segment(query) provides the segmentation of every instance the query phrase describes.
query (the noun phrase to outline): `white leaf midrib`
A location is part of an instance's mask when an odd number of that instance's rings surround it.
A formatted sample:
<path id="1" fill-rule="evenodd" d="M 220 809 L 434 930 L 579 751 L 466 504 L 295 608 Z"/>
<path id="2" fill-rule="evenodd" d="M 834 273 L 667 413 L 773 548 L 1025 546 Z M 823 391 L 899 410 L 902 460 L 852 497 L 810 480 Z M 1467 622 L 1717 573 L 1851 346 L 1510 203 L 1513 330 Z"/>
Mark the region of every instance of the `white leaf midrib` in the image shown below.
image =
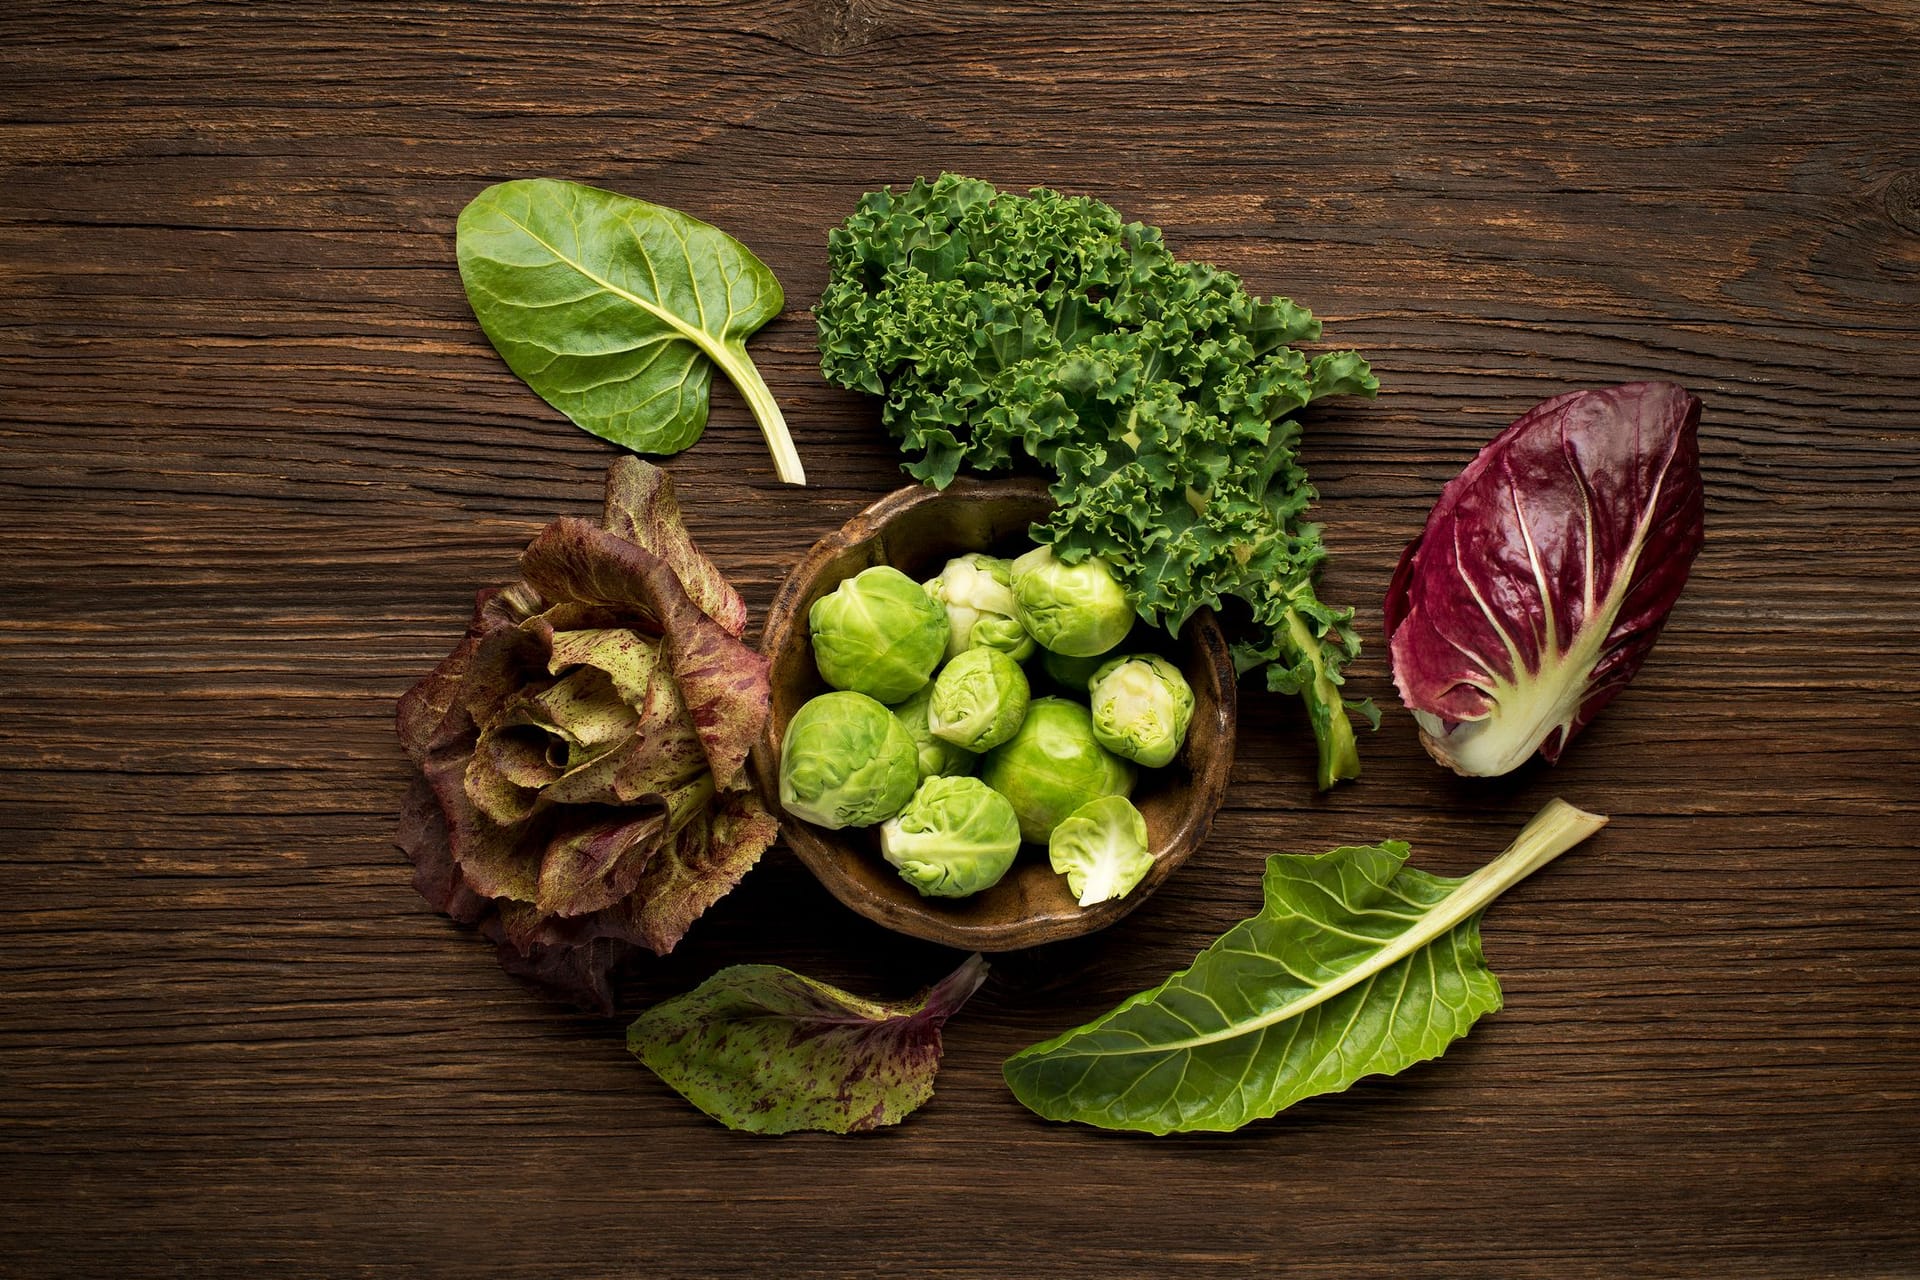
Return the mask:
<path id="1" fill-rule="evenodd" d="M 605 291 L 626 301 L 662 322 L 700 349 L 710 359 L 731 373 L 732 365 L 720 336 L 689 323 L 667 308 L 617 285 L 567 254 L 509 212 L 501 210 L 503 219 L 545 250 L 557 261 Z M 695 266 L 682 238 L 683 255 L 687 262 L 689 283 L 704 319 L 704 300 L 694 279 Z M 652 256 L 635 235 L 635 244 L 658 288 L 658 278 L 653 269 Z M 727 316 L 723 326 L 731 324 L 734 314 L 730 295 Z"/>
<path id="2" fill-rule="evenodd" d="M 1532 820 L 1506 851 L 1460 883 L 1447 897 L 1436 903 L 1418 923 L 1339 977 L 1257 1017 L 1239 1022 L 1230 1022 L 1215 1031 L 1175 1041 L 1161 1041 L 1137 1047 L 1079 1048 L 1064 1044 L 1046 1056 L 1120 1057 L 1181 1052 L 1240 1038 L 1300 1016 L 1436 942 L 1478 912 L 1508 888 L 1599 829 L 1607 820 L 1555 799 Z"/>

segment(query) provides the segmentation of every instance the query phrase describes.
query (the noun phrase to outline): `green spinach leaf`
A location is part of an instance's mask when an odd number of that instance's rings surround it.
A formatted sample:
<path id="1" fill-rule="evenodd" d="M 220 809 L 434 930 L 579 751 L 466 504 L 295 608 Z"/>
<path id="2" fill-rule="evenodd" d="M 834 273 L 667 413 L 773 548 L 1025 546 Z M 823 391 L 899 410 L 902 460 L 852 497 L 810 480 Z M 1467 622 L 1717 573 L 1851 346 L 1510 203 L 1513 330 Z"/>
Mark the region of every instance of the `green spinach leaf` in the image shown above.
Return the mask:
<path id="1" fill-rule="evenodd" d="M 1343 1090 L 1365 1075 L 1390 1074 L 1440 1054 L 1483 1014 L 1501 1007 L 1500 985 L 1482 958 L 1478 922 L 1480 910 L 1506 889 L 1599 829 L 1606 819 L 1555 800 L 1538 814 L 1505 853 L 1468 878 L 1451 880 L 1406 867 L 1406 843 L 1340 848 L 1319 856 L 1275 855 L 1267 860 L 1264 910 L 1233 928 L 1160 987 L 1135 995 L 1098 1020 L 1017 1054 L 1005 1064 L 1005 1078 L 1021 1102 L 1045 1118 L 1156 1133 L 1235 1129 L 1313 1095 Z"/>
<path id="2" fill-rule="evenodd" d="M 976 954 L 917 1000 L 891 1003 L 869 1001 L 778 966 L 742 965 L 724 969 L 688 994 L 660 1003 L 641 1015 L 629 1028 L 628 1048 L 694 1105 L 729 1128 L 766 1133 L 813 1130 L 847 1133 L 897 1123 L 931 1097 L 942 1045 L 941 1028 L 985 980 L 987 963 Z"/>
<path id="3" fill-rule="evenodd" d="M 707 423 L 711 374 L 716 364 L 739 389 L 765 435 L 781 480 L 802 485 L 805 476 L 780 409 L 745 349 L 745 339 L 781 312 L 785 296 L 771 271 L 745 247 L 715 227 L 671 209 L 584 185 L 549 178 L 500 183 L 483 191 L 460 213 L 456 254 L 468 298 L 483 329 L 514 373 L 584 430 L 641 453 L 672 454 L 694 443 Z"/>

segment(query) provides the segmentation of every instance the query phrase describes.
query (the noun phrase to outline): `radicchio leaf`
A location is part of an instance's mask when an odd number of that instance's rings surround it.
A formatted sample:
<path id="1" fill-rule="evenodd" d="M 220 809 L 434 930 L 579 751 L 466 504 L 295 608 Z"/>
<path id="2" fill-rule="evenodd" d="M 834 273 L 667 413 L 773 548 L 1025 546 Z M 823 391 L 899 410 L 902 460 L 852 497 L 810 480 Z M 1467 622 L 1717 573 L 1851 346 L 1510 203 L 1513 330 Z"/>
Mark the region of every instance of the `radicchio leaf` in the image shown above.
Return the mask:
<path id="1" fill-rule="evenodd" d="M 1699 400 L 1671 382 L 1644 382 L 1564 395 L 1541 403 L 1502 432 L 1444 489 L 1421 534 L 1404 552 L 1389 589 L 1384 611 L 1395 682 L 1431 755 L 1464 776 L 1492 776 L 1509 772 L 1538 750 L 1550 763 L 1642 666 L 1679 594 L 1703 539 L 1704 493 L 1698 458 Z"/>
<path id="2" fill-rule="evenodd" d="M 848 1133 L 897 1123 L 931 1097 L 942 1046 L 941 1028 L 984 981 L 988 965 L 976 954 L 917 1000 L 889 1003 L 865 1000 L 832 986 L 773 965 L 739 965 L 724 969 L 685 995 L 662 1002 L 641 1015 L 628 1030 L 628 1048 L 667 1083 L 705 1113 L 732 1129 L 771 1133 L 811 1130 Z"/>
<path id="3" fill-rule="evenodd" d="M 664 473 L 637 459 L 622 459 L 609 474 L 608 518 L 646 541 L 644 547 L 580 520 L 559 520 L 542 532 L 522 558 L 526 580 L 479 594 L 467 635 L 439 667 L 401 699 L 397 720 L 401 741 L 422 775 L 403 814 L 398 840 L 416 866 L 416 886 L 429 903 L 498 943 L 503 967 L 611 1012 L 610 968 L 636 946 L 664 955 L 701 913 L 736 884 L 776 837 L 775 821 L 745 785 L 744 759 L 768 712 L 766 660 L 738 640 L 745 614 L 733 592 L 687 538 Z M 699 603 L 677 574 L 690 574 Z"/>

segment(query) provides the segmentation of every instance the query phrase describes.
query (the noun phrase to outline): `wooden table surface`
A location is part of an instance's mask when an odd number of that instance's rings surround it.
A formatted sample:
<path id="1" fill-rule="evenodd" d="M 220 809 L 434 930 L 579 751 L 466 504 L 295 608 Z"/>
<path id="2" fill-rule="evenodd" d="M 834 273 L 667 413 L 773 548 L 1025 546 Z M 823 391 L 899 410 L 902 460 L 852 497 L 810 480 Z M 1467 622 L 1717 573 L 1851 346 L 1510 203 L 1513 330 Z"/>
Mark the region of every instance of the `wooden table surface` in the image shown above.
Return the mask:
<path id="1" fill-rule="evenodd" d="M 0 848 L 7 940 L 0 1016 L 0 1272 L 8 1275 L 887 1276 L 1920 1276 L 1920 574 L 1920 11 L 1912 3 L 1151 5 L 892 2 L 122 5 L 12 4 L 0 30 Z M 808 544 L 902 481 L 872 402 L 822 383 L 809 308 L 826 282 L 825 237 L 863 191 L 942 170 L 1097 195 L 1267 293 L 1292 295 L 1375 362 L 1383 394 L 1310 412 L 1307 451 L 1333 556 L 1323 595 L 1355 605 L 1368 644 L 1352 682 L 1388 709 L 1358 783 L 1318 796 L 1298 704 L 1249 687 L 1228 803 L 1202 852 L 1131 919 L 1090 941 L 1007 957 L 949 1033 L 936 1099 L 901 1127 L 861 1137 L 733 1135 L 702 1117 L 626 1054 L 621 1021 L 569 1012 L 502 975 L 483 941 L 425 910 L 390 839 L 408 770 L 391 728 L 394 699 L 457 639 L 475 588 L 510 578 L 519 548 L 551 517 L 594 514 L 612 447 L 575 430 L 510 374 L 472 320 L 453 262 L 453 219 L 483 185 L 511 176 L 573 176 L 676 207 L 735 231 L 779 274 L 789 305 L 750 345 L 790 419 L 813 484 L 781 487 L 737 396 L 721 388 L 705 439 L 669 463 L 697 537 L 761 615 Z M 1502 899 L 1485 924 L 1508 1004 L 1443 1058 L 1228 1135 L 1158 1140 L 1042 1123 L 1005 1092 L 1000 1060 L 1162 978 L 1256 904 L 1262 856 L 1397 836 L 1443 873 L 1477 866 L 1551 795 L 1613 815 L 1605 833 Z M 1552 393 L 1659 375 L 1703 397 L 1708 541 L 1645 671 L 1556 768 L 1466 783 L 1430 764 L 1391 691 L 1378 634 L 1388 572 L 1441 486 L 1499 426 Z M 739 960 L 773 960 L 874 995 L 904 995 L 947 970 L 956 954 L 885 934 L 842 909 L 778 846 L 736 893 L 624 990 L 631 1011 Z"/>

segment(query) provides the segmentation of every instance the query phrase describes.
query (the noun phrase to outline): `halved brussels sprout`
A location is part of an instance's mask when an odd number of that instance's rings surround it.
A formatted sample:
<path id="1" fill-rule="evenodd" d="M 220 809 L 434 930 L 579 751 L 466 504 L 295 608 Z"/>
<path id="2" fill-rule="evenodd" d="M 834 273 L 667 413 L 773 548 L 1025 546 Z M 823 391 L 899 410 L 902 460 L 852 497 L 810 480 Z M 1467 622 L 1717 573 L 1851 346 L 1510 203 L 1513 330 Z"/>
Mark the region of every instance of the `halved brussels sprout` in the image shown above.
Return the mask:
<path id="1" fill-rule="evenodd" d="M 984 890 L 1000 880 L 1012 864 L 1020 846 L 1020 830 L 1011 802 L 975 777 L 931 777 L 922 782 L 905 809 L 881 827 L 882 856 L 924 897 L 963 897 Z"/>
<path id="2" fill-rule="evenodd" d="M 1056 826 L 1049 840 L 1049 861 L 1054 871 L 1065 875 L 1079 905 L 1085 907 L 1126 896 L 1139 884 L 1154 863 L 1143 814 L 1124 796 L 1106 796 L 1083 805 Z"/>
<path id="3" fill-rule="evenodd" d="M 1093 737 L 1090 712 L 1079 704 L 1056 698 L 1034 699 L 1016 736 L 984 757 L 980 778 L 1012 802 L 1023 839 L 1044 844 L 1058 823 L 1086 802 L 1107 795 L 1129 795 L 1134 781 L 1133 766 L 1104 749 Z"/>
<path id="4" fill-rule="evenodd" d="M 833 688 L 863 693 L 885 704 L 902 701 L 925 685 L 945 654 L 948 636 L 946 611 L 900 570 L 885 565 L 872 567 L 841 583 L 835 591 L 816 600 L 808 615 L 815 663 L 824 681 Z"/>
<path id="5" fill-rule="evenodd" d="M 1034 650 L 1034 642 L 1016 618 L 1017 607 L 1010 586 L 1010 562 L 980 553 L 971 553 L 949 560 L 940 575 L 924 584 L 926 592 L 944 607 L 950 625 L 946 656 L 950 660 L 973 647 L 998 648 L 1017 661 L 1024 661 Z"/>
<path id="6" fill-rule="evenodd" d="M 928 716 L 934 685 L 930 683 L 904 702 L 893 708 L 893 713 L 913 740 L 917 750 L 920 777 L 970 775 L 977 769 L 978 759 L 975 754 L 952 743 L 934 736 L 929 727 Z"/>
<path id="7" fill-rule="evenodd" d="M 1059 559 L 1048 546 L 1039 546 L 1014 560 L 1011 567 L 1011 586 L 1018 607 L 1017 618 L 1040 646 L 1064 655 L 1082 657 L 1105 653 L 1121 642 L 1131 629 L 1135 611 L 1107 562 L 1096 555 L 1071 565 Z"/>
<path id="8" fill-rule="evenodd" d="M 968 649 L 946 665 L 934 679 L 928 714 L 928 729 L 936 737 L 972 752 L 987 751 L 1014 737 L 1026 715 L 1031 694 L 1025 674 L 1013 659 L 994 648 Z"/>
<path id="9" fill-rule="evenodd" d="M 915 743 L 893 713 L 872 698 L 856 692 L 832 692 L 815 697 L 802 706 L 789 722 L 782 742 L 779 783 L 781 805 L 791 814 L 828 829 L 868 826 L 894 815 L 909 801 L 919 781 Z"/>
<path id="10" fill-rule="evenodd" d="M 1194 709 L 1194 693 L 1176 665 L 1156 654 L 1138 654 L 1109 661 L 1099 669 L 1088 687 L 1095 739 L 1108 749 L 1145 767 L 1162 767 L 1173 759 L 1183 743 Z"/>

